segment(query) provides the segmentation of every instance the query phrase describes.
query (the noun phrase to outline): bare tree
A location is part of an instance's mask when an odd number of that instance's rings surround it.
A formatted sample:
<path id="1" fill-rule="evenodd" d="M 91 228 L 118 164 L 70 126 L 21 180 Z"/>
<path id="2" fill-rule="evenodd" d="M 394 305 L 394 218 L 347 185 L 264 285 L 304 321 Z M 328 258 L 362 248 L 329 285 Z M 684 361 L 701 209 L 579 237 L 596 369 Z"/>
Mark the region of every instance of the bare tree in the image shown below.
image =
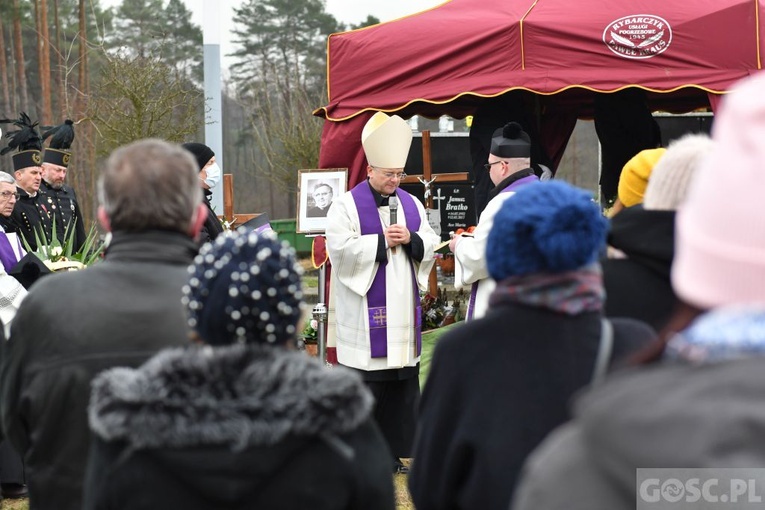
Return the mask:
<path id="1" fill-rule="evenodd" d="M 85 111 L 85 99 L 89 94 L 88 67 L 88 43 L 87 32 L 86 9 L 86 4 L 85 0 L 79 0 L 79 7 L 78 11 L 79 15 L 79 66 L 78 87 L 79 91 L 77 105 L 77 111 Z"/>
<path id="2" fill-rule="evenodd" d="M 36 8 L 36 24 L 38 28 L 37 36 L 38 50 L 38 62 L 41 96 L 42 105 L 41 118 L 41 124 L 50 124 L 52 120 L 51 81 L 50 64 L 50 45 L 48 23 L 48 19 L 47 0 L 36 0 L 35 4 Z"/>
<path id="3" fill-rule="evenodd" d="M 13 0 L 13 31 L 14 47 L 17 71 L 16 72 L 16 81 L 20 97 L 19 110 L 26 110 L 29 104 L 26 80 L 26 70 L 24 56 L 21 23 L 21 12 L 19 4 L 19 0 Z"/>
<path id="4" fill-rule="evenodd" d="M 3 23 L 0 21 L 0 83 L 2 87 L 2 111 L 10 116 L 11 109 L 10 96 L 10 91 L 8 79 L 8 69 L 6 55 L 5 35 L 4 34 Z"/>
<path id="5" fill-rule="evenodd" d="M 120 146 L 142 138 L 157 137 L 172 141 L 182 141 L 188 136 L 197 132 L 201 121 L 199 116 L 203 103 L 203 93 L 187 80 L 181 78 L 163 60 L 161 54 L 151 53 L 144 57 L 139 56 L 129 57 L 122 54 L 114 54 L 105 54 L 106 64 L 101 77 L 89 99 L 87 114 L 98 133 L 98 154 L 105 155 Z"/>
<path id="6" fill-rule="evenodd" d="M 55 75 L 56 77 L 56 94 L 57 108 L 60 116 L 67 116 L 66 100 L 65 77 L 65 64 L 62 49 L 61 25 L 59 17 L 59 0 L 53 0 L 54 12 L 54 17 L 55 43 L 52 45 L 56 54 L 56 58 L 57 66 Z"/>

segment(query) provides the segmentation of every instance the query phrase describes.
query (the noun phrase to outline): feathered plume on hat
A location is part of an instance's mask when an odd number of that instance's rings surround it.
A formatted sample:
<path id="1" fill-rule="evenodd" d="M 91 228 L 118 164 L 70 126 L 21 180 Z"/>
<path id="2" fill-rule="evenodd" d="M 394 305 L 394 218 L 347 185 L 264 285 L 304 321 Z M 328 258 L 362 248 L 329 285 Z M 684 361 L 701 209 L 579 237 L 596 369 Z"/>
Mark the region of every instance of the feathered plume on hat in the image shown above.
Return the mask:
<path id="1" fill-rule="evenodd" d="M 30 118 L 25 112 L 21 112 L 19 119 L 0 119 L 0 124 L 12 124 L 20 129 L 6 133 L 5 137 L 9 139 L 8 145 L 4 149 L 0 150 L 0 155 L 6 154 L 14 150 L 20 151 L 12 156 L 14 170 L 21 170 L 28 167 L 39 166 L 42 160 L 40 152 L 42 148 L 42 140 L 36 128 L 39 122 L 32 122 Z"/>
<path id="2" fill-rule="evenodd" d="M 73 121 L 66 119 L 63 124 L 57 126 L 45 127 L 46 130 L 41 137 L 43 141 L 50 137 L 49 147 L 45 149 L 43 156 L 43 162 L 52 164 L 64 167 L 68 167 L 71 157 L 71 153 L 70 149 L 75 137 L 73 125 Z"/>
<path id="3" fill-rule="evenodd" d="M 526 158 L 530 157 L 531 149 L 531 143 L 529 135 L 525 132 L 520 124 L 516 122 L 510 122 L 503 127 L 496 130 L 493 134 L 491 142 L 490 153 L 501 158 Z"/>

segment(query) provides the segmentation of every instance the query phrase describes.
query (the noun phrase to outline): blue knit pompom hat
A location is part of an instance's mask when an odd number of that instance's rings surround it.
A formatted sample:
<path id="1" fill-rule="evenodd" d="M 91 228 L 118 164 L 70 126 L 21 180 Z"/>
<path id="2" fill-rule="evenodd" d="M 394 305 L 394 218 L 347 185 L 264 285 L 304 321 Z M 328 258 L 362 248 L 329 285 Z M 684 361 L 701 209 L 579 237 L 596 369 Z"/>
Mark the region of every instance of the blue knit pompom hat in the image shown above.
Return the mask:
<path id="1" fill-rule="evenodd" d="M 505 200 L 495 217 L 488 239 L 486 254 L 488 270 L 491 277 L 498 281 L 511 277 L 538 273 L 560 273 L 578 269 L 596 261 L 605 244 L 608 225 L 597 204 L 593 202 L 589 193 L 562 181 L 549 181 L 530 184 L 520 188 L 513 196 Z"/>
<path id="2" fill-rule="evenodd" d="M 296 260 L 295 253 L 288 243 L 278 241 L 273 233 L 258 233 L 241 229 L 229 236 L 219 236 L 214 242 L 204 245 L 189 270 L 190 275 L 188 283 L 183 289 L 183 303 L 186 308 L 190 328 L 198 333 L 203 341 L 211 345 L 226 345 L 235 343 L 260 344 L 283 344 L 296 338 L 297 326 L 302 314 L 302 290 L 301 281 L 302 269 Z"/>

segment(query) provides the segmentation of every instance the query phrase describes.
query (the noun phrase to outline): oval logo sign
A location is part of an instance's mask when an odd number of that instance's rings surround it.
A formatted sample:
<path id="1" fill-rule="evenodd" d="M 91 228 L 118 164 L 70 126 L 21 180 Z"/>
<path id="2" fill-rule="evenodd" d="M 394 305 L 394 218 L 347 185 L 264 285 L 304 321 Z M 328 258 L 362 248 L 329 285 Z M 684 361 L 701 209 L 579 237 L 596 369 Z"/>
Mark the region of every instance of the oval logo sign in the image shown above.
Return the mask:
<path id="1" fill-rule="evenodd" d="M 609 24 L 603 32 L 603 41 L 610 50 L 621 57 L 633 59 L 645 59 L 653 57 L 667 50 L 672 40 L 672 33 L 670 25 L 663 18 L 652 15 L 630 15 L 618 19 Z"/>

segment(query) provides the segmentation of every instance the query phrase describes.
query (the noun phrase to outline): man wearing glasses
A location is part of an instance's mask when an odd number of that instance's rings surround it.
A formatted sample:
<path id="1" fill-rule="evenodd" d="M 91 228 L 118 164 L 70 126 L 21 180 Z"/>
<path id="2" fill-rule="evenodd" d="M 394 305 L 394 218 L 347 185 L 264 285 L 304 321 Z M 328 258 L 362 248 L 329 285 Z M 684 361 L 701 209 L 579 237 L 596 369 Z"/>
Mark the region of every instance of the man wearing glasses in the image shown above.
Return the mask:
<path id="1" fill-rule="evenodd" d="M 489 277 L 485 257 L 486 242 L 496 214 L 505 200 L 511 197 L 518 188 L 539 180 L 530 167 L 531 142 L 528 135 L 517 122 L 510 122 L 502 128 L 497 129 L 493 134 L 488 161 L 485 166 L 495 187 L 489 193 L 489 202 L 482 213 L 472 236 L 457 236 L 452 239 L 449 246 L 455 257 L 455 285 L 457 289 L 470 285 L 471 291 L 466 320 L 472 320 L 483 316 L 488 306 L 489 296 L 494 289 L 496 283 Z"/>
<path id="2" fill-rule="evenodd" d="M 357 370 L 375 397 L 374 416 L 390 448 L 393 472 L 406 472 L 399 458 L 409 458 L 416 426 L 416 416 L 420 393 L 418 380 L 421 342 L 421 315 L 419 291 L 427 289 L 428 277 L 434 262 L 434 248 L 440 240 L 428 223 L 424 209 L 418 200 L 399 188 L 412 139 L 411 128 L 402 118 L 378 112 L 367 123 L 362 132 L 362 143 L 368 163 L 366 180 L 336 199 L 328 214 L 326 234 L 328 251 L 332 264 L 329 311 L 328 347 L 336 347 L 338 364 Z"/>
<path id="3" fill-rule="evenodd" d="M 314 202 L 314 206 L 308 208 L 306 215 L 308 217 L 327 217 L 327 212 L 333 200 L 333 188 L 328 183 L 320 182 L 313 188 L 312 197 Z"/>
<path id="4" fill-rule="evenodd" d="M 0 260 L 7 274 L 15 266 L 25 253 L 10 218 L 19 197 L 14 178 L 9 174 L 5 172 L 0 172 Z"/>
<path id="5" fill-rule="evenodd" d="M 11 324 L 22 301 L 27 293 L 18 281 L 8 274 L 25 254 L 20 241 L 10 220 L 14 207 L 19 196 L 14 179 L 11 175 L 5 172 L 0 172 L 0 260 L 4 271 L 0 273 L 0 319 L 3 329 L 3 341 L 9 337 Z M 7 441 L 1 441 L 0 446 L 0 471 L 2 475 L 0 482 L 0 493 L 7 498 L 24 497 L 27 493 L 22 458 Z"/>

